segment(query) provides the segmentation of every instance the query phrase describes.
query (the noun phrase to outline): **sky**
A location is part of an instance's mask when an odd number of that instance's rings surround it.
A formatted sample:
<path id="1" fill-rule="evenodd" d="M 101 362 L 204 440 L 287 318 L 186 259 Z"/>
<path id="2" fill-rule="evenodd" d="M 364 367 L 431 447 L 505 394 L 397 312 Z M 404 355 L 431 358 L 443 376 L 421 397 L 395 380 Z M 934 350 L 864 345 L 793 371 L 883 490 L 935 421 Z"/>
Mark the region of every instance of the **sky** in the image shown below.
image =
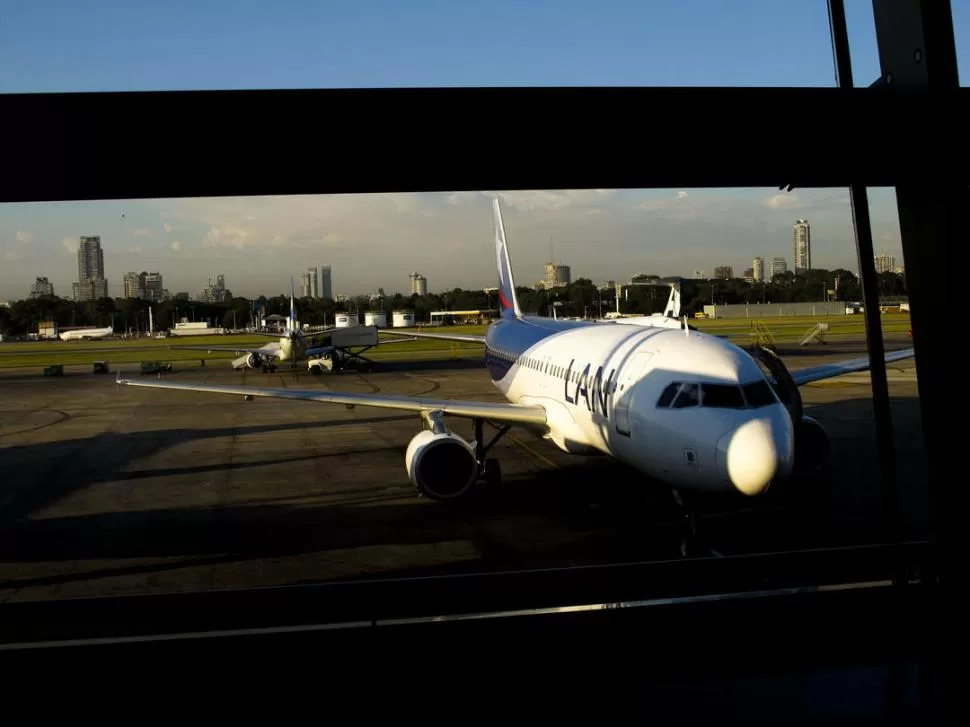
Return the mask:
<path id="1" fill-rule="evenodd" d="M 0 0 L 0 93 L 154 90 L 441 86 L 626 85 L 679 86 L 834 86 L 835 80 L 825 0 L 681 0 L 666 2 L 642 0 L 492 0 L 488 3 L 450 0 L 206 1 Z M 407 291 L 409 271 L 422 272 L 433 290 L 494 285 L 488 196 L 474 193 L 115 201 L 0 205 L 0 299 L 24 297 L 34 276 L 50 277 L 58 294 L 68 295 L 76 273 L 77 236 L 101 234 L 111 295 L 118 295 L 126 271 L 159 270 L 170 290 L 195 293 L 220 272 L 235 294 L 279 293 L 308 266 L 332 265 L 335 292 Z M 841 190 L 735 190 L 551 191 L 501 193 L 517 284 L 534 283 L 550 253 L 576 277 L 623 279 L 635 273 L 684 274 L 728 264 L 739 274 L 755 255 L 792 257 L 792 222 L 801 216 L 812 224 L 813 266 L 857 268 L 847 193 Z M 846 0 L 855 84 L 867 85 L 880 75 L 870 0 Z M 901 256 L 892 190 L 870 190 L 876 250 Z M 951 2 L 961 70 L 967 67 L 966 38 L 970 37 L 970 3 Z"/>

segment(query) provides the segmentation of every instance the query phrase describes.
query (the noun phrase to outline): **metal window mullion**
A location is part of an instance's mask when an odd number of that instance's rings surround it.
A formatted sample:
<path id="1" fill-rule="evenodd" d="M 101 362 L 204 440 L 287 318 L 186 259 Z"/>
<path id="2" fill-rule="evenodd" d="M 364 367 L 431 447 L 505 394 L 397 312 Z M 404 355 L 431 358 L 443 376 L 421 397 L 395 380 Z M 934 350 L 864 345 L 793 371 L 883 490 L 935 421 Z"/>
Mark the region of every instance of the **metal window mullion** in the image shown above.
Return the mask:
<path id="1" fill-rule="evenodd" d="M 852 182 L 849 186 L 850 199 L 862 287 L 867 346 L 869 358 L 877 450 L 883 493 L 886 542 L 898 543 L 901 539 L 896 459 L 881 321 L 878 278 L 875 270 L 871 223 L 866 186 Z M 846 19 L 843 0 L 829 0 L 828 5 L 837 83 L 841 89 L 853 88 L 851 60 Z"/>

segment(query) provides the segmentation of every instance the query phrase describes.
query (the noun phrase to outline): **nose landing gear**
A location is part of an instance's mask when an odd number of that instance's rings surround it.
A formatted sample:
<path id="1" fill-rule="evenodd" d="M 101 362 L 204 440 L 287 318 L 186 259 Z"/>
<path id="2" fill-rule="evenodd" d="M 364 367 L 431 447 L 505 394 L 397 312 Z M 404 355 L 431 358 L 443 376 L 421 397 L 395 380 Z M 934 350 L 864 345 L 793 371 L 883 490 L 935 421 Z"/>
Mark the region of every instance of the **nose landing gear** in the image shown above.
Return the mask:
<path id="1" fill-rule="evenodd" d="M 672 496 L 682 516 L 680 540 L 679 544 L 680 556 L 684 558 L 693 557 L 721 557 L 721 554 L 704 541 L 698 532 L 696 510 L 688 498 L 677 490 L 672 490 Z"/>

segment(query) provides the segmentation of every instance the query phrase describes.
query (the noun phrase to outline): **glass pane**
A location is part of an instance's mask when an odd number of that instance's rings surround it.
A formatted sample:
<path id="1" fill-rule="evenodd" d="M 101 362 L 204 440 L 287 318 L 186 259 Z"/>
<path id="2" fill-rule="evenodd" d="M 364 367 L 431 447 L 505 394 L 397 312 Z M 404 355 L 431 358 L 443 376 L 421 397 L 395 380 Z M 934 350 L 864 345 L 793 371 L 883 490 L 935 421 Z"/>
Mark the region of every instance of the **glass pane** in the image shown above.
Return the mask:
<path id="1" fill-rule="evenodd" d="M 4 41 L 0 46 L 0 92 L 35 92 L 362 87 L 535 86 L 832 86 L 834 82 L 827 10 L 824 2 L 779 3 L 772 0 L 696 0 L 660 3 L 620 0 L 592 3 L 574 0 L 494 1 L 485 6 L 459 2 L 381 0 L 324 2 L 192 2 L 181 0 L 157 4 L 47 0 L 4 9 Z"/>
<path id="2" fill-rule="evenodd" d="M 677 557 L 683 522 L 670 488 L 695 493 L 702 536 L 721 555 L 880 541 L 883 517 L 868 373 L 851 372 L 798 386 L 801 411 L 820 425 L 797 434 L 799 461 L 832 451 L 817 467 L 752 496 L 759 470 L 729 462 L 772 466 L 771 441 L 778 450 L 795 404 L 780 372 L 794 375 L 866 356 L 849 198 L 845 190 L 715 189 L 711 190 L 545 190 L 521 192 L 142 200 L 0 205 L 0 333 L 0 382 L 5 394 L 0 439 L 4 468 L 0 570 L 4 598 L 53 598 L 107 593 L 236 587 L 346 578 L 555 566 Z M 116 372 L 137 383 L 228 385 L 359 397 L 430 397 L 493 405 L 526 396 L 555 401 L 583 425 L 540 438 L 517 426 L 489 452 L 501 471 L 488 464 L 466 508 L 444 509 L 427 487 L 463 489 L 467 481 L 415 474 L 415 436 L 429 437 L 416 411 L 283 399 L 115 385 Z M 915 378 L 911 359 L 890 365 L 890 386 L 907 532 L 919 535 L 925 495 Z M 888 349 L 910 346 L 898 226 L 891 191 L 870 191 Z M 761 368 L 772 375 L 783 405 L 762 387 L 745 389 L 752 408 L 657 408 L 659 397 L 674 382 L 750 383 L 756 345 L 776 351 L 785 369 Z M 489 327 L 509 298 L 496 269 L 490 197 L 500 200 L 519 306 L 525 315 L 557 318 Z M 448 444 L 436 459 L 458 474 L 473 461 L 474 426 L 468 419 L 448 416 Z M 480 341 L 381 337 L 376 350 L 360 350 L 381 329 L 460 336 L 494 335 L 487 352 Z M 657 326 L 665 329 L 642 344 L 654 353 L 646 366 L 622 344 Z M 693 330 L 663 315 L 674 290 Z M 581 445 L 596 448 L 609 441 L 614 456 L 584 457 Z M 542 366 L 518 366 L 526 352 Z"/>

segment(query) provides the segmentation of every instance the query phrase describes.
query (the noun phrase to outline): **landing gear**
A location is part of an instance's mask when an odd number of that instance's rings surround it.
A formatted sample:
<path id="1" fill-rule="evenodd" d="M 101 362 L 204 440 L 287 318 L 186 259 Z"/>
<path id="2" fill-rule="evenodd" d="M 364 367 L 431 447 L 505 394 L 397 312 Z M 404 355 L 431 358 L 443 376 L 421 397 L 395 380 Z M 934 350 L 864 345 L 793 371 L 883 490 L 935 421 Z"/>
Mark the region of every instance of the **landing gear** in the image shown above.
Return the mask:
<path id="1" fill-rule="evenodd" d="M 476 457 L 479 467 L 479 483 L 490 486 L 497 486 L 501 484 L 501 469 L 499 461 L 493 458 L 487 458 L 488 454 L 492 449 L 510 429 L 510 425 L 503 425 L 499 426 L 489 423 L 497 432 L 486 445 L 484 441 L 484 419 L 474 419 L 476 451 Z"/>
<path id="2" fill-rule="evenodd" d="M 673 498 L 682 515 L 681 532 L 679 546 L 680 556 L 685 558 L 690 557 L 701 557 L 720 556 L 721 554 L 704 543 L 698 532 L 696 511 L 687 496 L 676 490 L 672 490 Z"/>

